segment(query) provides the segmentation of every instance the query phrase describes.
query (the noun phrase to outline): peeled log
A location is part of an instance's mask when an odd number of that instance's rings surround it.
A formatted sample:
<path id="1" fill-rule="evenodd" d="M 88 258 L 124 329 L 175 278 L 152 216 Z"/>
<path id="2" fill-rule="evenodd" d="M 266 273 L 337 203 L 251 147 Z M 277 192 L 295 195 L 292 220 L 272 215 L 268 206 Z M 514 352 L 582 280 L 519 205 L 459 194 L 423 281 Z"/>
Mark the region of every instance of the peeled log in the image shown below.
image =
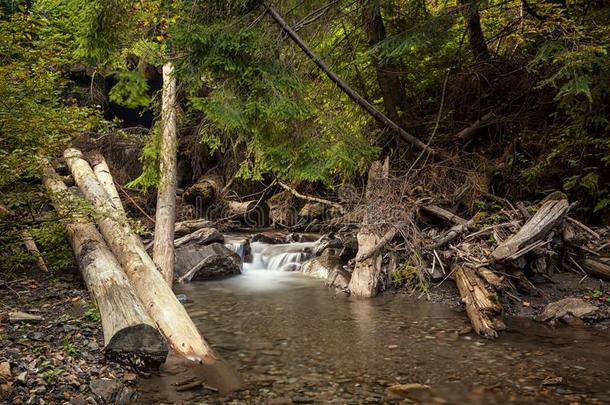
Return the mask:
<path id="1" fill-rule="evenodd" d="M 119 262 L 151 317 L 158 326 L 172 349 L 179 355 L 191 360 L 203 363 L 212 363 L 217 360 L 210 347 L 201 335 L 185 309 L 175 296 L 171 288 L 166 282 L 147 253 L 139 237 L 133 233 L 127 223 L 126 217 L 115 209 L 87 162 L 83 160 L 81 152 L 75 149 L 67 149 L 64 153 L 64 157 L 79 187 L 87 199 L 102 213 L 97 223 L 104 238 Z"/>
<path id="2" fill-rule="evenodd" d="M 563 194 L 559 193 L 558 194 L 553 193 L 546 200 L 535 215 L 515 234 L 509 237 L 496 248 L 492 254 L 493 258 L 498 261 L 506 260 L 510 258 L 515 259 L 514 255 L 520 251 L 527 252 L 525 248 L 542 239 L 554 228 L 558 221 L 562 219 L 569 207 L 569 203 Z"/>
<path id="3" fill-rule="evenodd" d="M 75 254 L 81 274 L 89 292 L 96 303 L 101 319 L 104 337 L 105 351 L 112 356 L 131 361 L 137 360 L 140 364 L 159 366 L 165 359 L 169 350 L 165 341 L 134 291 L 128 279 L 94 225 L 75 221 L 67 225 L 68 238 Z M 43 165 L 43 183 L 54 199 L 70 197 L 69 190 L 48 163 Z M 61 202 L 56 202 L 56 207 L 61 207 Z"/>
<path id="4" fill-rule="evenodd" d="M 90 156 L 89 161 L 90 161 L 94 172 L 97 179 L 102 186 L 104 190 L 109 196 L 111 201 L 117 210 L 124 212 L 124 208 L 109 168 L 103 156 L 99 153 L 95 153 Z"/>
<path id="5" fill-rule="evenodd" d="M 242 202 L 238 201 L 224 201 L 228 209 L 230 217 L 237 218 L 246 225 L 253 228 L 265 227 L 270 224 L 270 210 L 269 205 L 265 202 L 260 202 L 256 200 Z"/>
<path id="6" fill-rule="evenodd" d="M 474 269 L 465 266 L 457 265 L 453 271 L 454 275 L 454 279 L 465 307 L 467 314 L 476 333 L 486 338 L 498 338 L 497 330 L 501 330 L 505 328 L 503 322 L 494 317 L 500 313 L 501 308 L 493 294 L 486 289 L 484 282 L 476 273 Z"/>

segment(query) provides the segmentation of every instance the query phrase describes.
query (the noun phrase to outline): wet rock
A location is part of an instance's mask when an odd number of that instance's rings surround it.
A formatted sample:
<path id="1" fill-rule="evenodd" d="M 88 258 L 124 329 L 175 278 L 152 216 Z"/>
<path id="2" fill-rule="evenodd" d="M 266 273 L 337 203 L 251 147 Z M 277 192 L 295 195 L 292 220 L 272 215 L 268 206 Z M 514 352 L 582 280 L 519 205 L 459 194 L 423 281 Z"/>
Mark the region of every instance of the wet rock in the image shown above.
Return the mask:
<path id="1" fill-rule="evenodd" d="M 351 277 L 351 273 L 343 269 L 336 268 L 328 277 L 326 282 L 327 286 L 339 289 L 340 290 L 347 290 L 348 288 Z"/>
<path id="2" fill-rule="evenodd" d="M 177 248 L 184 245 L 189 244 L 206 245 L 212 243 L 224 243 L 224 237 L 217 229 L 213 228 L 201 228 L 192 233 L 186 235 L 175 240 L 173 245 Z"/>
<path id="3" fill-rule="evenodd" d="M 308 276 L 325 279 L 328 279 L 332 272 L 336 270 L 342 270 L 341 267 L 342 262 L 337 252 L 333 249 L 325 249 L 322 255 L 313 258 L 303 263 L 301 267 L 300 271 Z"/>
<path id="4" fill-rule="evenodd" d="M 213 244 L 203 246 L 199 245 L 189 244 L 176 249 L 176 265 L 175 270 L 178 281 L 183 282 L 187 282 L 201 280 L 209 280 L 223 278 L 241 273 L 241 261 L 238 255 L 219 243 L 211 243 Z"/>
<path id="5" fill-rule="evenodd" d="M 277 232 L 263 232 L 255 234 L 251 239 L 251 242 L 258 242 L 270 244 L 281 244 L 285 243 L 286 237 L 283 233 Z"/>
<path id="6" fill-rule="evenodd" d="M 95 379 L 90 382 L 90 387 L 93 393 L 104 403 L 110 403 L 114 401 L 117 395 L 122 388 L 122 384 L 118 380 L 104 379 Z"/>
<path id="7" fill-rule="evenodd" d="M 176 294 L 176 298 L 177 298 L 179 302 L 184 303 L 186 303 L 188 300 L 188 298 L 186 294 Z"/>
<path id="8" fill-rule="evenodd" d="M 575 298 L 567 298 L 548 304 L 540 315 L 536 316 L 534 319 L 541 322 L 545 322 L 557 319 L 561 319 L 567 316 L 571 316 L 580 319 L 585 319 L 594 317 L 599 308 L 580 298 Z"/>

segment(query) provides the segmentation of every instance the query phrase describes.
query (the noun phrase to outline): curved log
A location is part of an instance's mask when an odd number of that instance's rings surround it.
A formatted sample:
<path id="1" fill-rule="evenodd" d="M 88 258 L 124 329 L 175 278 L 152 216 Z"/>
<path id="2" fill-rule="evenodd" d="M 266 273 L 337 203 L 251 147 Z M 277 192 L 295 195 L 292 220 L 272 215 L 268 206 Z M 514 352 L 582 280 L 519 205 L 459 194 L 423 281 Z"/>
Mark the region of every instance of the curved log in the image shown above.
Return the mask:
<path id="1" fill-rule="evenodd" d="M 97 222 L 103 237 L 122 266 L 137 294 L 144 304 L 150 316 L 154 320 L 172 348 L 176 353 L 188 359 L 202 363 L 214 363 L 216 358 L 211 349 L 200 333 L 183 306 L 178 300 L 146 251 L 139 237 L 135 235 L 128 225 L 125 215 L 115 210 L 113 205 L 79 150 L 69 148 L 64 153 L 64 157 L 79 187 L 87 199 L 102 213 Z"/>
<path id="2" fill-rule="evenodd" d="M 131 284 L 94 225 L 87 223 L 77 222 L 78 218 L 67 226 L 68 238 L 76 257 L 82 277 L 100 313 L 104 339 L 104 348 L 107 353 L 120 359 L 134 360 L 134 356 L 146 365 L 159 365 L 164 361 L 168 351 L 165 341 L 134 291 Z M 43 164 L 43 183 L 54 200 L 71 196 L 68 189 L 48 162 Z M 61 201 L 54 201 L 57 207 L 62 207 Z"/>

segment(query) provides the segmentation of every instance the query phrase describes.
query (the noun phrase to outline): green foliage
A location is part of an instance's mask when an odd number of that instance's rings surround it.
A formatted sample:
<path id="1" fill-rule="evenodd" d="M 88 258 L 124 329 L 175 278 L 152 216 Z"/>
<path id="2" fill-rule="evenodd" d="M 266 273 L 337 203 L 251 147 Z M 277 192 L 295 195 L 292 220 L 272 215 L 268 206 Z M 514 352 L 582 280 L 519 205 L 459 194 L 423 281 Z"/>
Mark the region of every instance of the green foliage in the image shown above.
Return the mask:
<path id="1" fill-rule="evenodd" d="M 71 356 L 75 356 L 79 354 L 80 352 L 77 347 L 73 344 L 71 335 L 68 334 L 64 336 L 63 341 L 63 351 L 67 354 Z"/>
<path id="2" fill-rule="evenodd" d="M 158 183 L 159 179 L 159 161 L 161 134 L 159 125 L 155 125 L 150 131 L 148 140 L 145 144 L 140 158 L 142 162 L 143 168 L 141 175 L 132 181 L 126 184 L 126 187 L 140 189 L 144 191 L 151 187 L 155 187 Z"/>
<path id="3" fill-rule="evenodd" d="M 86 319 L 90 321 L 94 321 L 95 322 L 100 321 L 101 317 L 101 316 L 97 308 L 93 306 L 93 307 L 88 308 L 85 312 L 83 316 Z"/>
<path id="4" fill-rule="evenodd" d="M 149 94 L 149 87 L 145 79 L 139 71 L 134 71 L 120 72 L 116 74 L 118 81 L 109 92 L 109 99 L 118 104 L 133 109 L 140 107 L 149 107 L 151 100 Z"/>

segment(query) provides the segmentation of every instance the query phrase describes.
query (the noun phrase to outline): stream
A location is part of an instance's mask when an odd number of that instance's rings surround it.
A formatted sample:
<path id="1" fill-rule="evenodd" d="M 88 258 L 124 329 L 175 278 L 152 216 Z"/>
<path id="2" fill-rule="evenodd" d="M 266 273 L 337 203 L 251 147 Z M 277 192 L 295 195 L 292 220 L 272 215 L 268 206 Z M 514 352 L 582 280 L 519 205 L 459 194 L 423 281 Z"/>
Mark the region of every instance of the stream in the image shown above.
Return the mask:
<path id="1" fill-rule="evenodd" d="M 289 270 L 308 258 L 314 246 L 313 242 L 273 245 L 252 242 L 252 263 L 244 263 L 242 275 L 220 281 L 196 282 L 175 286 L 176 293 L 188 296 L 185 307 L 206 338 L 221 357 L 238 372 L 242 382 L 241 390 L 230 395 L 203 390 L 175 392 L 154 378 L 146 384 L 158 401 L 203 401 L 207 403 L 386 403 L 390 401 L 385 388 L 395 384 L 417 383 L 429 385 L 431 389 L 420 392 L 423 397 L 414 399 L 423 403 L 487 404 L 520 403 L 608 403 L 610 399 L 610 332 L 590 328 L 553 328 L 525 319 L 507 319 L 508 330 L 497 341 L 487 341 L 467 332 L 469 324 L 465 314 L 457 309 L 416 299 L 404 294 L 386 294 L 374 299 L 358 300 L 325 287 L 323 281 Z M 228 241 L 227 245 L 239 252 L 240 243 Z"/>

